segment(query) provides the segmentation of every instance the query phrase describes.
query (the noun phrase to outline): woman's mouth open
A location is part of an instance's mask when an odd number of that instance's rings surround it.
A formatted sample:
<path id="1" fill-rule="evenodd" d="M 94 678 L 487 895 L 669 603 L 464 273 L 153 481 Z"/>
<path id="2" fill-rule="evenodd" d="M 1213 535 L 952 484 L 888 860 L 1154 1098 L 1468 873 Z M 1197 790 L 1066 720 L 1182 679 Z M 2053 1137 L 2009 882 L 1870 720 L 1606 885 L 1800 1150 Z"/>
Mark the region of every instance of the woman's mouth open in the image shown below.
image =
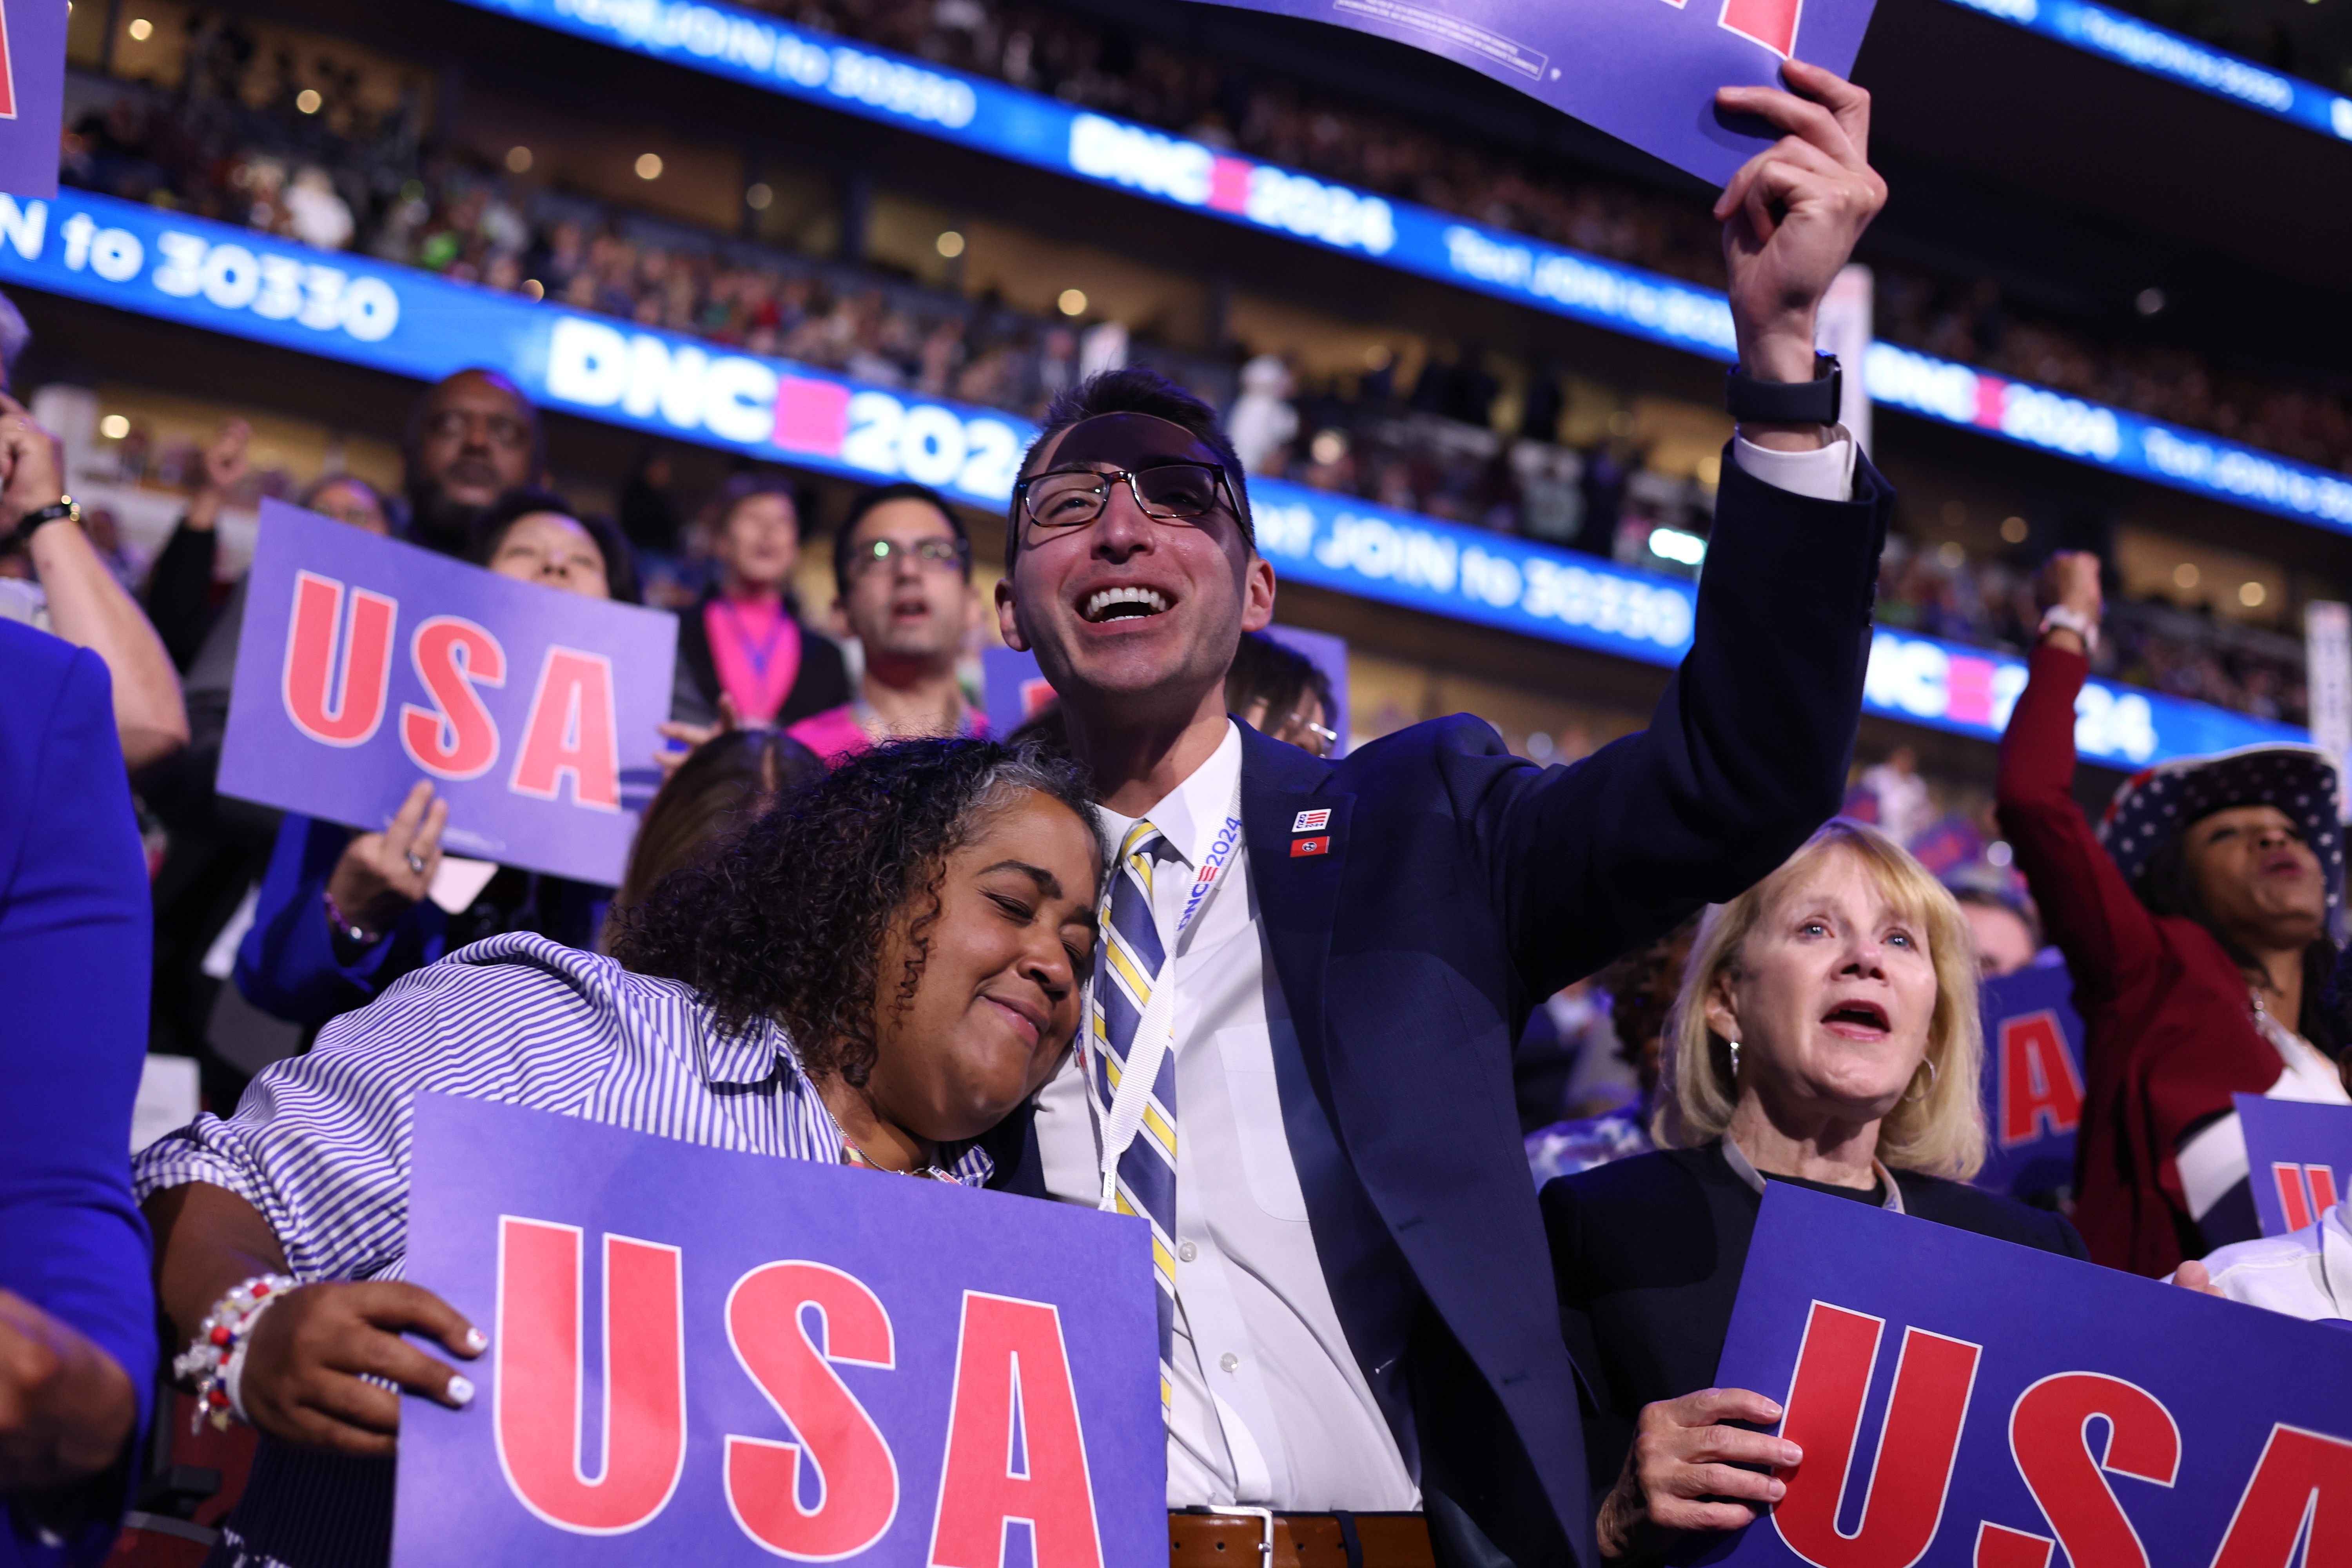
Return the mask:
<path id="1" fill-rule="evenodd" d="M 1891 1032 L 1886 1009 L 1879 1003 L 1864 1000 L 1848 1000 L 1834 1006 L 1822 1016 L 1822 1024 L 1833 1033 L 1855 1040 L 1876 1040 L 1885 1038 Z"/>

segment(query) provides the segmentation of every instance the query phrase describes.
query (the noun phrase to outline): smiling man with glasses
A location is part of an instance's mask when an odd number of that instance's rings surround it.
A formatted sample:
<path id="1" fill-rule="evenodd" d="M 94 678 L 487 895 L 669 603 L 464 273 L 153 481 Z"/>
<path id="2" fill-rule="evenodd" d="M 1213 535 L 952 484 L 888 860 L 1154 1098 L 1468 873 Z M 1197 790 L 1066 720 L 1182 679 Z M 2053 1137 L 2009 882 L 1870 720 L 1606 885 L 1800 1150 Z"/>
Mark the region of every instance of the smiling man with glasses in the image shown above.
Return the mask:
<path id="1" fill-rule="evenodd" d="M 1828 73 L 1791 62 L 1784 90 L 1726 89 L 1721 106 L 1769 119 L 1785 136 L 1745 167 L 1718 201 L 1740 366 L 1694 644 L 1648 729 L 1567 768 L 1513 757 L 1490 725 L 1463 715 L 1413 726 L 1333 762 L 1277 742 L 1228 717 L 1224 680 L 1242 637 L 1272 619 L 1276 573 L 1256 550 L 1244 473 L 1212 410 L 1148 371 L 1107 372 L 1058 398 L 1021 468 L 996 605 L 1006 642 L 1037 653 L 1118 851 L 1107 883 L 1090 1013 L 1076 1059 L 992 1139 L 1005 1187 L 1144 1215 L 1153 1231 L 1171 1537 L 1183 1563 L 1225 1552 L 1378 1567 L 1594 1562 L 1579 1390 L 1515 1108 L 1511 1049 L 1537 1001 L 1768 873 L 1838 807 L 1857 727 L 1874 581 L 1893 496 L 1835 420 L 1835 384 L 1812 350 L 1817 305 L 1885 194 L 1865 159 L 1868 96 Z"/>
<path id="2" fill-rule="evenodd" d="M 962 522 L 943 498 L 924 486 L 905 482 L 866 491 L 854 502 L 835 534 L 834 563 L 837 595 L 834 609 L 836 634 L 857 638 L 865 667 L 853 701 L 813 715 L 789 727 L 787 731 L 832 764 L 890 738 L 986 734 L 986 719 L 964 699 L 957 671 L 980 613 L 980 602 L 970 580 L 970 543 Z"/>

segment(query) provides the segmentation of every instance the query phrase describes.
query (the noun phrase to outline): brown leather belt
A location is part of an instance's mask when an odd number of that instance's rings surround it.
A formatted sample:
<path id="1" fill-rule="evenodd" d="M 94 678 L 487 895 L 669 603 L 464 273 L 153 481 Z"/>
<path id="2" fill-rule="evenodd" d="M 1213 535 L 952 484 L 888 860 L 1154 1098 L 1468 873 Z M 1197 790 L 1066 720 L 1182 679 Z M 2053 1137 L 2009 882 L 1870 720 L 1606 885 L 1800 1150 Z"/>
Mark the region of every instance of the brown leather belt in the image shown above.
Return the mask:
<path id="1" fill-rule="evenodd" d="M 1424 1517 L 1418 1513 L 1329 1514 L 1185 1511 L 1170 1513 L 1171 1568 L 1436 1568 Z"/>

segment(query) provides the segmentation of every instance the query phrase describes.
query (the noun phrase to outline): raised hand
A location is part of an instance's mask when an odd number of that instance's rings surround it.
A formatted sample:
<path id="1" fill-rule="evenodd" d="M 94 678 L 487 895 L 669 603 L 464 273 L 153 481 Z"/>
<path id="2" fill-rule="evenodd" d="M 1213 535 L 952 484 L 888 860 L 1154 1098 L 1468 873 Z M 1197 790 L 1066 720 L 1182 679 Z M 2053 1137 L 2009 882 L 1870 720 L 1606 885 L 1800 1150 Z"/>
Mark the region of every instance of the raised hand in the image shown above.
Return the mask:
<path id="1" fill-rule="evenodd" d="M 398 1394 L 365 1380 L 373 1376 L 458 1409 L 474 1398 L 473 1382 L 405 1341 L 404 1331 L 427 1335 L 457 1357 L 471 1359 L 487 1348 L 487 1339 L 444 1300 L 422 1287 L 402 1282 L 315 1284 L 290 1290 L 253 1325 L 238 1388 L 239 1401 L 254 1426 L 288 1442 L 353 1454 L 387 1455 L 394 1453 L 400 1415 Z"/>
<path id="2" fill-rule="evenodd" d="M 1761 1394 L 1740 1389 L 1711 1389 L 1643 1407 L 1622 1474 L 1601 1508 L 1597 1531 L 1603 1558 L 1644 1560 L 1659 1555 L 1671 1531 L 1732 1531 L 1750 1523 L 1786 1492 L 1778 1477 L 1738 1467 L 1791 1468 L 1803 1458 L 1799 1446 L 1775 1436 L 1722 1424 L 1732 1420 L 1770 1425 L 1781 1419 L 1782 1407 Z"/>
<path id="3" fill-rule="evenodd" d="M 23 515 L 59 502 L 65 494 L 64 464 L 61 444 L 56 437 L 35 422 L 24 405 L 0 392 L 0 468 L 5 468 L 5 480 L 0 480 L 0 523 L 12 527 Z"/>
<path id="4" fill-rule="evenodd" d="M 447 818 L 447 801 L 436 798 L 431 783 L 419 781 L 409 793 L 391 824 L 382 832 L 357 835 L 349 844 L 330 876 L 327 892 L 344 918 L 380 936 L 426 895 L 442 857 L 441 836 Z"/>
<path id="5" fill-rule="evenodd" d="M 2100 559 L 2087 552 L 2058 552 L 2049 558 L 2039 574 L 2036 584 L 2037 601 L 2045 607 L 2057 605 L 2082 616 L 2095 625 L 2103 615 L 2103 593 Z"/>
<path id="6" fill-rule="evenodd" d="M 1728 182 L 1714 208 L 1725 226 L 1725 254 L 1741 366 L 1749 376 L 1769 381 L 1809 381 L 1813 378 L 1814 325 L 1818 306 L 1863 232 L 1886 201 L 1886 186 L 1867 162 L 1869 93 L 1825 69 L 1790 59 L 1782 73 L 1792 92 L 1761 86 L 1720 89 L 1716 100 L 1726 110 L 1759 116 L 1784 133 L 1775 144 L 1752 157 Z"/>

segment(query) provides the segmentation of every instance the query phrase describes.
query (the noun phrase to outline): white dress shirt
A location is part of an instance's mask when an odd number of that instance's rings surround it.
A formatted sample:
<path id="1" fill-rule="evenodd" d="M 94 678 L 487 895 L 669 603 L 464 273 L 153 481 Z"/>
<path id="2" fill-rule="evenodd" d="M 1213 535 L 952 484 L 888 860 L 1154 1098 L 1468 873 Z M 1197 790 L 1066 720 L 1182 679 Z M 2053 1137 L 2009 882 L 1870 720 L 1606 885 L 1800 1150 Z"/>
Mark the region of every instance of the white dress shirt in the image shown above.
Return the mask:
<path id="1" fill-rule="evenodd" d="M 1418 1481 L 1366 1380 L 1332 1301 L 1287 1134 L 1276 1070 L 1275 1037 L 1295 1050 L 1292 1019 L 1264 936 L 1245 840 L 1172 952 L 1173 1019 L 1177 1141 L 1177 1265 L 1167 1493 L 1170 1507 L 1246 1505 L 1296 1511 L 1395 1511 L 1419 1509 Z M 1184 871 L 1153 878 L 1153 905 L 1164 943 L 1175 927 L 1190 886 L 1235 799 L 1243 756 L 1239 730 L 1232 727 L 1211 758 L 1144 815 L 1161 831 Z M 1047 1190 L 1058 1200 L 1095 1205 L 1101 1190 L 1097 1124 L 1082 1070 L 1073 1057 L 1041 1093 L 1034 1123 Z M 1856 451 L 1842 426 L 1820 451 L 1785 454 L 1734 440 L 1735 461 L 1755 478 L 1818 500 L 1850 497 Z M 1109 841 L 1117 845 L 1136 819 L 1103 811 Z"/>

